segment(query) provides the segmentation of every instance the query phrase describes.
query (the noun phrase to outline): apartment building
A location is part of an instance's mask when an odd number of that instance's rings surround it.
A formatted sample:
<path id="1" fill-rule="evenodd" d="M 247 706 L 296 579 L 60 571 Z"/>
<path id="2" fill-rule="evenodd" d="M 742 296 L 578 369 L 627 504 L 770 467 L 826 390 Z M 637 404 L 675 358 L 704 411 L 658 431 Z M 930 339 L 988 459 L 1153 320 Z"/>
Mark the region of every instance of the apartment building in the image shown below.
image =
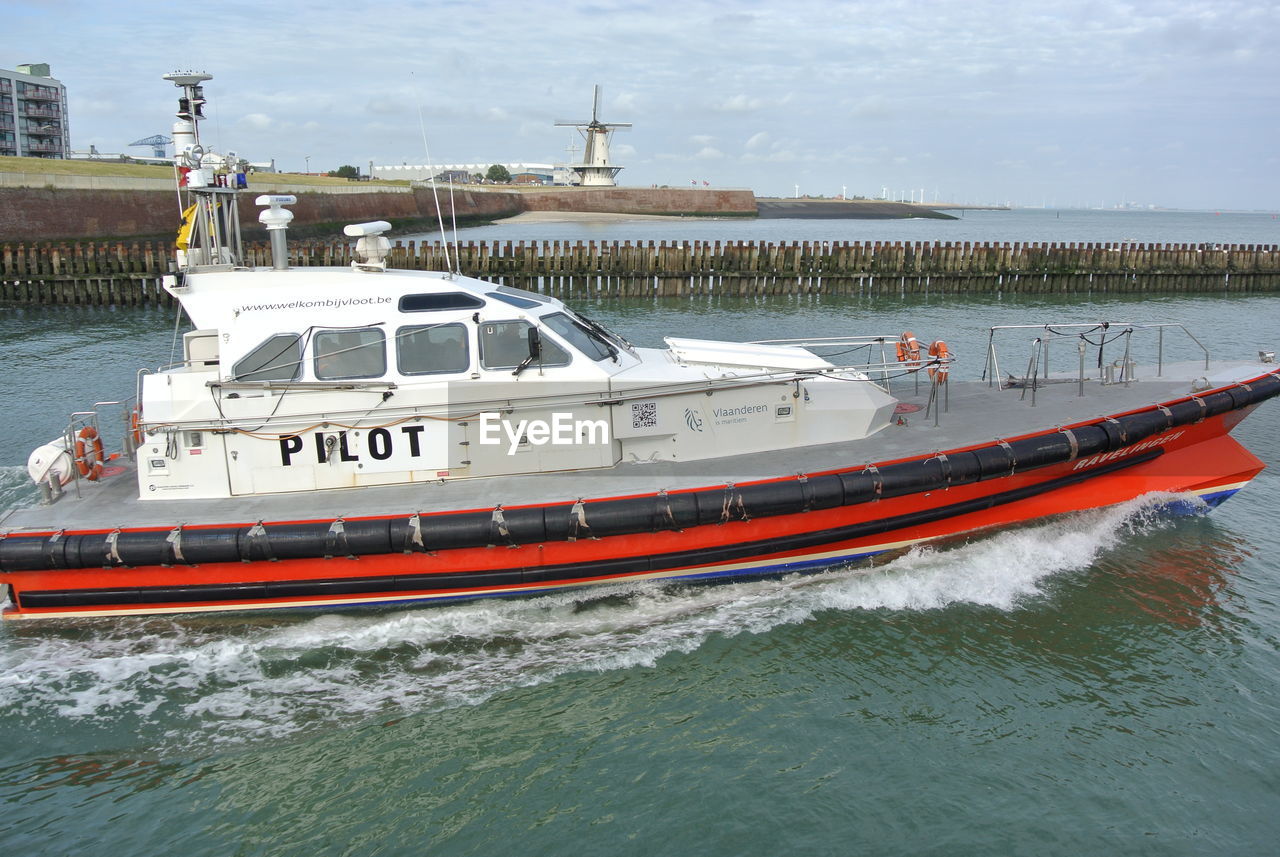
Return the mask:
<path id="1" fill-rule="evenodd" d="M 65 159 L 70 155 L 70 145 L 65 88 L 61 82 L 51 77 L 49 64 L 21 64 L 14 70 L 0 69 L 0 155 Z"/>

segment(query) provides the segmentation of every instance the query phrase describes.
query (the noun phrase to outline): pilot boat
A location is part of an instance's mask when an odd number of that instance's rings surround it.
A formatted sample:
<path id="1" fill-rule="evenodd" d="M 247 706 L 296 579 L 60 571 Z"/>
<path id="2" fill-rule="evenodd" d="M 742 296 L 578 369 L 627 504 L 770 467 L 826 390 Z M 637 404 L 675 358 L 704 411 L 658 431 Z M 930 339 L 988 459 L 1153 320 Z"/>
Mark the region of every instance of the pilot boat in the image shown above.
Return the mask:
<path id="1" fill-rule="evenodd" d="M 45 501 L 0 519 L 0 583 L 8 586 L 4 619 L 381 606 L 517 595 L 642 580 L 693 581 L 821 570 L 926 542 L 1162 493 L 1210 507 L 1242 488 L 1264 465 L 1231 437 L 1230 430 L 1280 387 L 1271 351 L 1252 361 L 1218 362 L 1179 324 L 1104 321 L 991 328 L 980 380 L 955 380 L 955 358 L 942 341 L 924 345 L 909 333 L 743 343 L 667 338 L 665 348 L 640 348 L 547 295 L 446 272 L 390 270 L 385 221 L 348 225 L 356 260 L 347 267 L 290 267 L 286 237 L 292 196 L 257 196 L 272 249 L 271 267 L 246 265 L 236 203 L 246 183 L 239 161 L 204 149 L 198 137 L 203 74 L 167 75 L 182 91 L 174 137 L 187 208 L 174 270 L 163 282 L 192 322 L 178 364 L 140 372 L 134 397 L 73 414 L 62 436 L 34 450 L 27 466 Z M 1179 337 L 1193 359 L 1169 360 Z"/>

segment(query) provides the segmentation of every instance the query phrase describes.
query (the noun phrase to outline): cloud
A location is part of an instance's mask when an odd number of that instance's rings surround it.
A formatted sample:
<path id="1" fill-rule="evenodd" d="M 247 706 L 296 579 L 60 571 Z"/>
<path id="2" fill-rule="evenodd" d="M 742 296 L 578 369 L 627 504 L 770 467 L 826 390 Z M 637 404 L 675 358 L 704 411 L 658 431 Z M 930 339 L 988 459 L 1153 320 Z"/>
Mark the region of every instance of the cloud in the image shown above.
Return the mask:
<path id="1" fill-rule="evenodd" d="M 762 154 L 750 153 L 743 156 L 742 161 L 749 163 L 793 163 L 801 160 L 801 157 L 793 150 L 782 148 L 778 148 Z"/>
<path id="2" fill-rule="evenodd" d="M 639 98 L 635 93 L 628 92 L 611 99 L 611 108 L 623 112 L 633 112 L 640 109 Z"/>
<path id="3" fill-rule="evenodd" d="M 765 101 L 757 97 L 750 97 L 744 94 L 737 94 L 719 103 L 713 108 L 720 112 L 733 113 L 740 113 L 753 112 L 765 106 Z"/>
<path id="4" fill-rule="evenodd" d="M 383 97 L 369 99 L 365 105 L 365 112 L 374 115 L 403 115 L 405 110 L 404 102 L 394 99 Z"/>
<path id="5" fill-rule="evenodd" d="M 752 135 L 744 144 L 744 148 L 749 151 L 753 151 L 758 150 L 765 146 L 770 140 L 770 136 L 768 132 L 764 131 L 760 131 Z"/>
<path id="6" fill-rule="evenodd" d="M 241 117 L 238 124 L 246 126 L 252 129 L 261 131 L 270 129 L 273 125 L 273 121 L 271 117 L 265 114 L 259 113 L 250 113 Z"/>
<path id="7" fill-rule="evenodd" d="M 695 154 L 694 158 L 700 160 L 723 160 L 726 156 L 722 151 L 710 146 L 706 146 Z"/>
<path id="8" fill-rule="evenodd" d="M 873 95 L 864 98 L 855 103 L 850 111 L 852 116 L 860 118 L 884 118 L 892 115 L 893 109 L 889 101 L 881 95 Z"/>

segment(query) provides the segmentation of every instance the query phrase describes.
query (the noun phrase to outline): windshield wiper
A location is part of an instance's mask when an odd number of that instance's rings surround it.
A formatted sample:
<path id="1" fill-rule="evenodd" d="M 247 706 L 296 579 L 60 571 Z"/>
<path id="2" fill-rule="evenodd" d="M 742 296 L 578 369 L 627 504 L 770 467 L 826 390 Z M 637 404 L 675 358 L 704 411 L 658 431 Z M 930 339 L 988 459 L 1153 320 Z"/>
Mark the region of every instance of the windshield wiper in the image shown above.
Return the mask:
<path id="1" fill-rule="evenodd" d="M 602 344 L 608 350 L 610 358 L 617 364 L 619 351 L 610 340 L 610 332 L 598 323 L 578 313 L 576 320 L 588 335 Z"/>

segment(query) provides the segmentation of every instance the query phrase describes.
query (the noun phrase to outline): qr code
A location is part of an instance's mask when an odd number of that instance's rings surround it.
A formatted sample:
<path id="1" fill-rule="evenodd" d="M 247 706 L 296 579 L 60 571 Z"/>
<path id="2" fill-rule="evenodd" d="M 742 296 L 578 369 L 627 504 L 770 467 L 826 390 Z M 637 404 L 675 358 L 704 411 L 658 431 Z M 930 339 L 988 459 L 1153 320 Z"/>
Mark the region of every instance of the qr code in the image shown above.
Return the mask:
<path id="1" fill-rule="evenodd" d="M 634 429 L 646 428 L 653 428 L 657 427 L 657 411 L 656 402 L 635 402 L 631 404 L 632 412 L 632 421 Z"/>

